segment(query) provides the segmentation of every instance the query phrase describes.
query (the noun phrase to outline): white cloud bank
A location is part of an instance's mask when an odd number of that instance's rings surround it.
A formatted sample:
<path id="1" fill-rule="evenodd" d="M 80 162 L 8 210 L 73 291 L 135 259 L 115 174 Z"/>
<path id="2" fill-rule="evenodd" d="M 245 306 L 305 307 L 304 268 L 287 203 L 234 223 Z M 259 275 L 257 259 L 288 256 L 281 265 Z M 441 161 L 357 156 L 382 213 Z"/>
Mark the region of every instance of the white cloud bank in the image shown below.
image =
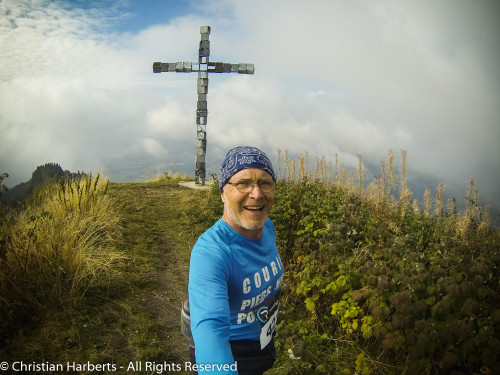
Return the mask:
<path id="1" fill-rule="evenodd" d="M 215 61 L 255 63 L 255 76 L 212 75 L 209 83 L 208 166 L 214 171 L 227 148 L 244 143 L 260 146 L 274 157 L 278 148 L 334 160 L 337 153 L 344 164 L 355 166 L 358 153 L 372 167 L 384 159 L 388 149 L 408 149 L 410 173 L 445 183 L 453 194 L 465 194 L 468 177 L 476 177 L 483 203 L 500 202 L 500 147 L 500 50 L 499 2 L 491 1 L 310 1 L 205 1 L 192 3 L 189 14 L 155 23 L 138 31 L 124 31 L 115 27 L 132 21 L 134 8 L 123 2 L 110 2 L 105 6 L 76 8 L 59 1 L 0 1 L 0 170 L 10 173 L 9 184 L 25 181 L 37 165 L 54 161 L 71 170 L 105 170 L 111 172 L 128 168 L 127 176 L 134 176 L 134 169 L 153 164 L 194 164 L 196 74 L 152 73 L 152 62 L 196 61 L 200 24 L 212 25 L 211 59 Z"/>

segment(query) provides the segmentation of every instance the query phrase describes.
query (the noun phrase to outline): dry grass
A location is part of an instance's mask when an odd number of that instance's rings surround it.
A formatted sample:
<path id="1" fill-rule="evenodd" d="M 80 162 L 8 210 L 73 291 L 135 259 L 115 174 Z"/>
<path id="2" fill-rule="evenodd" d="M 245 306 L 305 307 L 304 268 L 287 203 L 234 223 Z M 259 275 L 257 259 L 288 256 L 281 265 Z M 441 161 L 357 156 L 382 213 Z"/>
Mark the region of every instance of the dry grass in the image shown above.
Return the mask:
<path id="1" fill-rule="evenodd" d="M 62 182 L 32 196 L 25 210 L 11 217 L 9 226 L 0 239 L 8 237 L 8 252 L 0 260 L 0 357 L 7 361 L 43 362 L 112 363 L 127 365 L 129 361 L 146 360 L 160 362 L 178 360 L 171 351 L 172 345 L 188 345 L 182 336 L 182 342 L 171 342 L 173 337 L 156 313 L 171 314 L 173 321 L 177 322 L 179 315 L 172 307 L 181 303 L 172 303 L 170 289 L 183 290 L 183 286 L 171 283 L 170 257 L 174 257 L 187 268 L 190 248 L 202 229 L 186 220 L 186 205 L 195 205 L 204 192 L 187 190 L 179 186 L 177 177 L 167 175 L 155 182 L 124 184 L 110 183 L 105 180 L 83 175 L 74 180 Z M 158 289 L 160 278 L 167 289 Z M 154 303 L 159 305 L 152 309 Z"/>
<path id="2" fill-rule="evenodd" d="M 0 335 L 3 336 L 16 327 L 20 317 L 17 313 L 25 314 L 26 309 L 33 308 L 33 318 L 48 307 L 79 300 L 85 295 L 85 291 L 97 283 L 105 286 L 116 276 L 114 266 L 125 258 L 118 249 L 120 241 L 120 220 L 111 200 L 106 196 L 108 181 L 95 177 L 78 174 L 77 178 L 63 180 L 57 185 L 50 186 L 31 196 L 25 209 L 10 216 L 2 234 L 3 242 L 0 264 L 0 290 L 3 304 L 1 311 L 3 324 L 0 328 Z"/>

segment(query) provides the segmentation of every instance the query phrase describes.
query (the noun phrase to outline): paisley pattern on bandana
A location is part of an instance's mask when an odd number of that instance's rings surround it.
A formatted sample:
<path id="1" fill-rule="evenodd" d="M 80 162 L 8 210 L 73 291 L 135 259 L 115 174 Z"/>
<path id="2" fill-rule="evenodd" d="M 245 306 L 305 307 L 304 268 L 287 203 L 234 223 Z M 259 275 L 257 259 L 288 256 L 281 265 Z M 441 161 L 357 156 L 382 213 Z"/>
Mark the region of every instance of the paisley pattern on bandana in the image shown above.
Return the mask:
<path id="1" fill-rule="evenodd" d="M 244 169 L 253 168 L 261 169 L 269 173 L 274 181 L 276 181 L 276 179 L 271 161 L 264 152 L 255 147 L 247 146 L 239 146 L 230 150 L 227 154 L 221 166 L 219 181 L 219 192 L 222 192 L 223 187 L 232 176 L 239 171 Z"/>

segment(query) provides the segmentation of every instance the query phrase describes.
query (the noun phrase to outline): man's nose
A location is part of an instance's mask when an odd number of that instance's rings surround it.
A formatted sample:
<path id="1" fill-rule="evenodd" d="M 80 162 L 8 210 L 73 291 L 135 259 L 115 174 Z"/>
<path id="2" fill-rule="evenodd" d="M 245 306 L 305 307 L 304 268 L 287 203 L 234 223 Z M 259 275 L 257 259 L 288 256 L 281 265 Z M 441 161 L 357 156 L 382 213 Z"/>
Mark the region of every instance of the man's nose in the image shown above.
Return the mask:
<path id="1" fill-rule="evenodd" d="M 250 196 L 257 198 L 264 195 L 263 194 L 262 191 L 258 183 L 254 183 L 254 184 L 251 191 L 250 192 Z"/>

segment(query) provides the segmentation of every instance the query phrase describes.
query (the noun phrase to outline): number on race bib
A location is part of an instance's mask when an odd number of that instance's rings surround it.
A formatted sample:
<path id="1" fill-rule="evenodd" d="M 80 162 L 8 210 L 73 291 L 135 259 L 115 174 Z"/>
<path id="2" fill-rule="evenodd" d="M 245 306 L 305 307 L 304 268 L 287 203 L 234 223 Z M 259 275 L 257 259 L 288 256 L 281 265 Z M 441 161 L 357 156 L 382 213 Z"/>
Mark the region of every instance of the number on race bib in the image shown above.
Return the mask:
<path id="1" fill-rule="evenodd" d="M 276 323 L 277 317 L 275 314 L 271 319 L 270 322 L 269 327 L 266 333 L 268 337 L 269 336 L 272 336 L 274 332 L 276 327 Z"/>
<path id="2" fill-rule="evenodd" d="M 264 349 L 269 343 L 272 339 L 276 326 L 278 314 L 277 308 L 275 312 L 272 316 L 262 328 L 260 337 L 261 349 Z"/>

